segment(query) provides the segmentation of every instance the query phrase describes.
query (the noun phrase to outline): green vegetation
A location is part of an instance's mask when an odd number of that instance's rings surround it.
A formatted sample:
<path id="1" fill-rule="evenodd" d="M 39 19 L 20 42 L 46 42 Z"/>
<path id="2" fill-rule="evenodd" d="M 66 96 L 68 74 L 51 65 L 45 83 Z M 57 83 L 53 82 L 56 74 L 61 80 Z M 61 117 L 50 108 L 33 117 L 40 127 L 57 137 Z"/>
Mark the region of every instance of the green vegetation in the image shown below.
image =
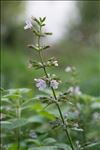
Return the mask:
<path id="1" fill-rule="evenodd" d="M 51 50 L 47 50 L 43 55 L 43 61 L 48 63 L 48 58 L 55 56 L 59 62 L 59 68 L 53 67 L 55 60 L 54 58 L 49 61 L 51 67 L 46 66 L 46 73 L 55 74 L 63 81 L 60 83 L 59 79 L 51 76 L 49 81 L 49 75 L 44 76 L 44 66 L 42 61 L 42 68 L 41 67 L 39 57 L 37 51 L 41 50 L 45 51 L 45 49 L 50 47 L 48 46 L 41 47 L 39 40 L 45 35 L 51 35 L 51 33 L 42 33 L 38 30 L 38 26 L 45 26 L 44 24 L 45 18 L 37 20 L 35 17 L 36 26 L 33 22 L 34 29 L 32 33 L 23 30 L 24 23 L 18 22 L 16 17 L 23 15 L 25 4 L 24 0 L 20 2 L 16 1 L 2 1 L 1 4 L 1 42 L 1 74 L 2 78 L 1 83 L 1 105 L 0 109 L 1 131 L 1 140 L 0 149 L 3 150 L 72 150 L 71 142 L 64 132 L 66 127 L 73 142 L 74 148 L 76 150 L 100 150 L 100 120 L 100 80 L 100 45 L 99 40 L 100 28 L 99 30 L 100 22 L 100 2 L 96 1 L 97 2 L 76 2 L 80 17 L 81 18 L 69 26 L 69 34 L 63 36 L 62 40 L 51 47 Z M 40 91 L 36 88 L 38 83 L 34 84 L 34 79 L 38 80 L 42 75 L 42 82 L 44 79 L 47 89 Z M 58 89 L 55 89 L 55 94 L 50 89 L 51 78 L 52 80 L 53 78 Z M 81 94 L 67 91 L 70 89 L 73 90 L 79 84 Z M 71 74 L 64 71 L 67 66 L 74 70 Z M 30 40 L 33 44 L 37 43 L 37 38 L 38 36 L 38 44 L 36 45 L 27 46 Z M 30 68 L 30 64 L 34 66 L 33 68 Z M 61 118 L 60 110 L 63 116 Z M 40 67 L 41 69 L 33 69 Z M 56 94 L 56 98 L 52 98 Z M 66 95 L 66 90 L 67 92 L 67 98 Z M 57 103 L 54 101 L 57 100 Z"/>
<path id="2" fill-rule="evenodd" d="M 20 139 L 21 149 L 19 150 L 43 150 L 48 148 L 48 150 L 53 150 L 57 149 L 70 150 L 69 145 L 63 143 L 66 143 L 66 138 L 64 134 L 62 134 L 62 131 L 58 123 L 58 125 L 53 121 L 60 117 L 59 116 L 58 112 L 55 106 L 51 105 L 53 106 L 46 107 L 46 104 L 41 104 L 41 102 L 36 100 L 38 98 L 33 97 L 33 90 L 22 88 L 24 89 L 12 89 L 4 91 L 1 101 L 2 105 L 1 109 L 2 113 L 1 117 L 2 117 L 1 127 L 2 133 L 2 150 L 18 150 L 17 144 L 19 139 L 19 130 L 20 132 Z M 74 105 L 73 106 L 69 104 L 65 107 L 65 104 L 60 106 L 62 109 L 64 114 L 67 115 L 70 124 L 68 125 L 71 130 L 71 134 L 72 138 L 76 144 L 77 145 L 81 145 L 82 143 L 86 150 L 95 150 L 93 149 L 99 150 L 100 145 L 99 140 L 99 128 L 100 124 L 99 120 L 100 106 L 99 107 L 100 102 L 100 98 L 92 97 L 91 96 L 82 94 L 82 95 L 76 97 L 71 101 Z M 73 123 L 73 122 L 77 122 L 77 121 L 84 130 L 84 133 L 81 129 L 77 129 Z M 84 142 L 88 144 L 84 145 Z M 19 110 L 20 112 L 20 117 L 19 114 Z"/>

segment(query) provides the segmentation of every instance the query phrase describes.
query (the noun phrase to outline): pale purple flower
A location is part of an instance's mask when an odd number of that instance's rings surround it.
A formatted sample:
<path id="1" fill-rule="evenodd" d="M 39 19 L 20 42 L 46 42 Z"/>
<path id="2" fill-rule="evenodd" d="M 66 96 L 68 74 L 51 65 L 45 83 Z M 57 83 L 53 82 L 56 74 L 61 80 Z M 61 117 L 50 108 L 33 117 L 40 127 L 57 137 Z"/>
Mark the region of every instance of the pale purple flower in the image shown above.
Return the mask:
<path id="1" fill-rule="evenodd" d="M 73 69 L 69 66 L 65 68 L 65 72 L 71 72 L 72 70 Z"/>
<path id="2" fill-rule="evenodd" d="M 57 89 L 59 84 L 56 80 L 52 80 L 50 81 L 50 85 L 53 89 Z"/>
<path id="3" fill-rule="evenodd" d="M 36 87 L 40 90 L 42 90 L 46 88 L 46 82 L 42 79 L 34 79 L 36 82 Z"/>
<path id="4" fill-rule="evenodd" d="M 32 27 L 32 25 L 31 20 L 28 19 L 25 23 L 27 24 L 24 26 L 24 30 L 31 29 Z"/>
<path id="5" fill-rule="evenodd" d="M 80 88 L 79 86 L 76 86 L 74 90 L 74 92 L 78 95 L 82 94 L 81 93 Z"/>
<path id="6" fill-rule="evenodd" d="M 67 90 L 70 91 L 72 93 L 76 95 L 81 95 L 80 87 L 78 86 L 74 86 L 76 87 L 71 87 Z"/>

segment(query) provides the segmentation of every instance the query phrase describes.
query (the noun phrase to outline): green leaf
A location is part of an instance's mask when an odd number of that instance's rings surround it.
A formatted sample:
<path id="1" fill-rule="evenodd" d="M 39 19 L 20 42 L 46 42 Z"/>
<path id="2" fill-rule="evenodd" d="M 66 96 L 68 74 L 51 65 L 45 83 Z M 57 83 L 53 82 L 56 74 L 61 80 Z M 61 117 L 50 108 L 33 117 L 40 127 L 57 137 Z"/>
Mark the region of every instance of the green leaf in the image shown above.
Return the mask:
<path id="1" fill-rule="evenodd" d="M 40 34 L 37 30 L 33 29 L 33 33 L 37 36 L 40 36 Z"/>
<path id="2" fill-rule="evenodd" d="M 47 24 L 43 24 L 40 26 L 45 26 Z"/>
<path id="3" fill-rule="evenodd" d="M 48 32 L 43 33 L 46 35 L 52 35 L 54 33 Z"/>
<path id="4" fill-rule="evenodd" d="M 46 103 L 51 102 L 52 104 L 53 98 L 49 96 L 41 96 L 39 97 L 38 95 L 37 99 L 41 101 L 42 103 Z"/>
<path id="5" fill-rule="evenodd" d="M 3 102 L 7 103 L 10 103 L 11 105 L 11 102 L 8 98 L 4 97 L 2 97 L 1 100 L 2 104 Z"/>
<path id="6" fill-rule="evenodd" d="M 56 146 L 43 146 L 30 148 L 27 150 L 71 150 L 70 146 L 66 144 L 61 143 L 57 143 L 59 144 L 56 144 Z"/>
<path id="7" fill-rule="evenodd" d="M 21 88 L 17 89 L 11 89 L 7 90 L 10 94 L 19 93 L 29 93 L 27 92 L 31 91 L 31 89 L 25 88 Z"/>
<path id="8" fill-rule="evenodd" d="M 42 23 L 42 18 L 40 16 L 39 18 Z"/>
<path id="9" fill-rule="evenodd" d="M 29 99 L 22 103 L 21 107 L 22 111 L 23 109 L 27 109 L 29 105 L 30 106 L 34 104 L 34 98 L 30 99 Z"/>
<path id="10" fill-rule="evenodd" d="M 36 145 L 40 146 L 41 144 L 39 140 L 37 139 L 27 139 L 26 142 L 29 143 L 34 143 Z"/>
<path id="11" fill-rule="evenodd" d="M 28 123 L 32 123 L 33 122 L 38 123 L 42 123 L 43 121 L 44 120 L 40 117 L 35 115 L 36 116 L 33 116 L 29 118 L 28 117 L 28 121 L 27 119 Z"/>
<path id="12" fill-rule="evenodd" d="M 29 150 L 58 150 L 57 146 L 41 146 L 39 147 L 35 147 L 27 149 Z"/>
<path id="13" fill-rule="evenodd" d="M 19 118 L 21 119 L 13 119 L 12 122 L 11 129 L 13 129 L 21 127 L 27 124 L 28 123 L 27 119 L 23 118 Z"/>
<path id="14" fill-rule="evenodd" d="M 1 124 L 2 128 L 9 129 L 13 129 L 21 127 L 26 125 L 30 123 L 34 123 L 32 122 L 36 123 L 40 123 L 43 122 L 42 118 L 38 116 L 34 116 L 27 119 L 25 118 L 15 119 L 11 119 L 8 121 L 2 121 Z"/>
<path id="15" fill-rule="evenodd" d="M 4 129 L 9 129 L 10 125 L 11 127 L 11 122 L 9 121 L 1 121 L 1 128 Z"/>
<path id="16" fill-rule="evenodd" d="M 33 49 L 37 51 L 39 50 L 39 48 L 33 45 L 28 45 L 28 47 Z"/>
<path id="17" fill-rule="evenodd" d="M 83 132 L 84 130 L 80 128 L 74 128 L 76 127 L 70 129 L 72 129 L 72 130 L 80 132 Z"/>
<path id="18" fill-rule="evenodd" d="M 95 102 L 91 104 L 91 108 L 94 109 L 100 109 L 100 103 L 99 102 Z"/>
<path id="19" fill-rule="evenodd" d="M 12 100 L 22 98 L 22 96 L 20 94 L 16 93 L 17 94 L 13 93 L 14 94 L 10 93 L 8 94 L 3 96 L 4 98 L 8 98 Z"/>
<path id="20" fill-rule="evenodd" d="M 40 62 L 30 60 L 29 63 L 29 64 L 31 67 L 32 69 L 32 67 L 36 69 L 38 69 L 43 68 L 43 64 Z"/>
<path id="21" fill-rule="evenodd" d="M 61 150 L 59 149 L 64 150 L 72 150 L 70 146 L 66 144 L 62 143 L 57 143 L 56 145 L 58 148 L 58 150 Z"/>
<path id="22" fill-rule="evenodd" d="M 41 48 L 43 50 L 50 48 L 50 46 L 48 45 Z"/>
<path id="23" fill-rule="evenodd" d="M 55 118 L 55 114 L 50 113 L 47 111 L 41 111 L 40 114 L 44 117 L 50 120 L 54 120 Z"/>
<path id="24" fill-rule="evenodd" d="M 36 18 L 34 18 L 34 21 L 40 26 L 41 26 L 41 22 Z"/>
<path id="25" fill-rule="evenodd" d="M 95 142 L 97 143 L 91 143 L 83 147 L 88 148 L 93 147 L 99 144 L 100 144 L 100 142 Z M 85 148 L 81 147 L 82 150 Z"/>
<path id="26" fill-rule="evenodd" d="M 56 143 L 56 140 L 53 138 L 45 138 L 47 139 L 43 140 L 43 143 L 46 145 L 48 145 Z"/>
<path id="27" fill-rule="evenodd" d="M 27 124 L 28 124 L 27 119 L 22 118 L 20 119 L 13 119 L 7 122 L 3 121 L 5 122 L 1 122 L 1 127 L 6 129 L 10 129 L 9 130 L 21 127 Z"/>
<path id="28" fill-rule="evenodd" d="M 38 48 L 37 46 L 32 45 L 28 45 L 28 47 L 33 49 L 37 51 L 39 51 L 50 48 L 50 46 L 49 45 Z"/>
<path id="29" fill-rule="evenodd" d="M 41 26 L 45 25 L 43 23 L 45 22 L 46 18 L 46 17 L 41 18 L 41 16 L 39 19 L 41 23 Z"/>
<path id="30" fill-rule="evenodd" d="M 43 23 L 46 19 L 46 17 L 43 17 L 42 21 Z"/>

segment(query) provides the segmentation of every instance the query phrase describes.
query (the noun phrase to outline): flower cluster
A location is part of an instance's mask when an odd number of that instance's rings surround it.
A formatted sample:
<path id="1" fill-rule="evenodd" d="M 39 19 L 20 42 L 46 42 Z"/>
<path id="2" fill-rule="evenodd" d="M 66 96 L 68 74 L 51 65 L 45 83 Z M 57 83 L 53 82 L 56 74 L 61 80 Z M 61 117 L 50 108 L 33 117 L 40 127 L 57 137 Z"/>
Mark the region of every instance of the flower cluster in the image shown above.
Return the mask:
<path id="1" fill-rule="evenodd" d="M 47 86 L 47 84 L 45 80 L 41 79 L 34 79 L 36 82 L 36 87 L 40 90 L 44 90 Z M 57 89 L 59 84 L 60 83 L 55 80 L 53 78 L 50 82 L 49 86 L 50 84 L 50 88 L 51 86 L 53 89 Z"/>
<path id="2" fill-rule="evenodd" d="M 78 86 L 72 87 L 72 86 L 67 90 L 70 92 L 75 95 L 81 95 L 80 87 Z"/>
<path id="3" fill-rule="evenodd" d="M 77 70 L 76 69 L 75 67 L 68 66 L 65 68 L 65 72 L 69 73 Z"/>
<path id="4" fill-rule="evenodd" d="M 43 65 L 41 62 L 30 60 L 28 66 L 28 68 L 34 68 L 38 69 L 46 67 L 58 67 L 58 61 L 54 58 L 50 58 L 47 62 L 43 62 Z"/>
<path id="5" fill-rule="evenodd" d="M 46 65 L 48 67 L 53 66 L 58 67 L 58 61 L 55 60 L 55 61 L 50 62 L 49 60 Z"/>
<path id="6" fill-rule="evenodd" d="M 58 67 L 58 61 L 53 57 L 48 60 L 46 65 L 49 67 L 49 66 L 53 66 Z"/>

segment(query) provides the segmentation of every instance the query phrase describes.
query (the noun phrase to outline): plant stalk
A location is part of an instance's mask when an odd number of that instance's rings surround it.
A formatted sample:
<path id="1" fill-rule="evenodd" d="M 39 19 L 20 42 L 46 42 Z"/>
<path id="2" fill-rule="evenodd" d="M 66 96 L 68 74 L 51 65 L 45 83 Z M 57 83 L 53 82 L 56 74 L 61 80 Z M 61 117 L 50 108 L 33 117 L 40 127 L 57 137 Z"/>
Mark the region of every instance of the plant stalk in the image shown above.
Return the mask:
<path id="1" fill-rule="evenodd" d="M 70 145 L 72 149 L 73 150 L 74 150 L 74 146 L 73 145 L 72 140 L 68 131 L 67 126 L 63 117 L 63 115 L 60 108 L 59 103 L 55 102 L 59 112 L 62 122 L 65 128 L 65 132 L 69 141 Z M 44 72 L 47 78 L 48 78 L 48 73 L 47 75 L 46 66 L 45 68 L 42 56 L 41 51 L 39 51 L 39 55 L 41 62 L 42 63 Z M 57 101 L 57 99 L 55 91 L 52 86 L 51 88 L 52 92 L 55 100 Z M 40 49 L 40 37 L 38 37 L 38 46 Z M 40 28 L 40 33 L 41 31 L 41 26 Z"/>

